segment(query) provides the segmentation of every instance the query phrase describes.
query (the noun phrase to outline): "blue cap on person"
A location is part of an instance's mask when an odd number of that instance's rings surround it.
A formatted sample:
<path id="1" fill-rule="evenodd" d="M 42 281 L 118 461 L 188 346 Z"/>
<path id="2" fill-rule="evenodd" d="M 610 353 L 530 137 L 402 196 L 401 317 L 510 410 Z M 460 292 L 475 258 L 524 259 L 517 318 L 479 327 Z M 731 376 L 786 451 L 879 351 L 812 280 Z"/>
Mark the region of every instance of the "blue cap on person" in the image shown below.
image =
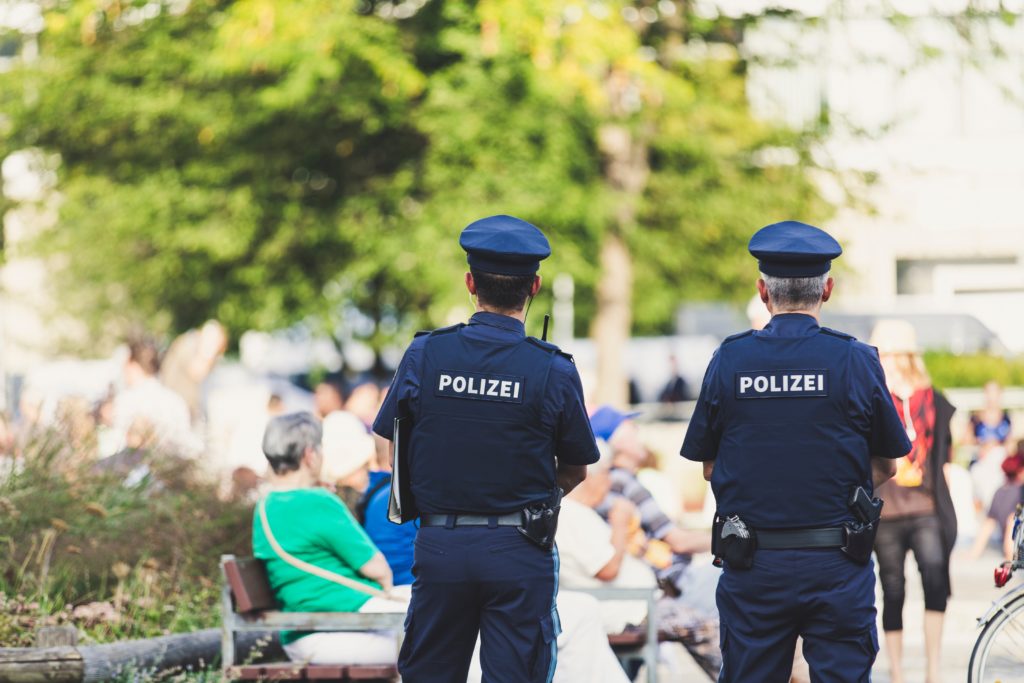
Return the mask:
<path id="1" fill-rule="evenodd" d="M 622 423 L 639 415 L 639 412 L 624 413 L 608 405 L 601 407 L 590 416 L 591 427 L 594 435 L 597 439 L 602 439 L 606 442 L 610 440 L 615 432 Z"/>
<path id="2" fill-rule="evenodd" d="M 478 220 L 467 226 L 460 235 L 460 245 L 467 253 L 467 260 L 471 269 L 502 275 L 534 275 L 540 267 L 540 261 L 550 256 L 551 250 L 548 240 L 538 228 L 523 220 L 507 215 L 497 215 Z"/>
<path id="3" fill-rule="evenodd" d="M 748 248 L 751 254 L 759 260 L 760 271 L 767 275 L 787 278 L 810 277 L 822 275 L 830 270 L 832 260 L 841 255 L 842 249 L 838 242 L 826 232 L 816 227 L 796 221 L 784 221 L 763 227 L 754 234 L 750 240 Z"/>

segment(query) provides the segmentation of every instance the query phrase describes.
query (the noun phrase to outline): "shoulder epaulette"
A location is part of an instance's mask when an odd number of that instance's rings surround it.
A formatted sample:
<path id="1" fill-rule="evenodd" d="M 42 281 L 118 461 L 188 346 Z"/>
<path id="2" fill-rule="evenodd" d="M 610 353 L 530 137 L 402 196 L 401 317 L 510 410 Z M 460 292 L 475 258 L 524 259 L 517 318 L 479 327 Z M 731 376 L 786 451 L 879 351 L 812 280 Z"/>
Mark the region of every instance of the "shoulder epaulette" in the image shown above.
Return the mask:
<path id="1" fill-rule="evenodd" d="M 746 331 L 728 336 L 722 341 L 722 345 L 726 344 L 753 334 L 754 330 L 751 329 Z"/>
<path id="2" fill-rule="evenodd" d="M 555 353 L 565 358 L 571 362 L 574 362 L 573 356 L 570 354 L 560 349 L 557 345 L 536 338 L 527 336 L 526 341 L 546 351 Z"/>
<path id="3" fill-rule="evenodd" d="M 459 323 L 454 325 L 436 329 L 434 330 L 425 330 L 416 332 L 414 337 L 419 337 L 427 335 L 434 335 L 445 334 L 457 331 L 463 327 L 464 327 L 464 323 Z"/>
<path id="4" fill-rule="evenodd" d="M 847 341 L 855 341 L 857 337 L 826 327 L 820 327 L 821 332 Z"/>

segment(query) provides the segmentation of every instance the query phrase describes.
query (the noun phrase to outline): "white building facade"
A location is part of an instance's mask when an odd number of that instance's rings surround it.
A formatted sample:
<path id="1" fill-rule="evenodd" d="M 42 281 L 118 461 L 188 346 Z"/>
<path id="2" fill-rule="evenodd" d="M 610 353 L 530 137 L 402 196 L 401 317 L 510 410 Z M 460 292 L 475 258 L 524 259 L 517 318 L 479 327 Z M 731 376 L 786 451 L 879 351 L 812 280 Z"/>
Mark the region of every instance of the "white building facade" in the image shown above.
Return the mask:
<path id="1" fill-rule="evenodd" d="M 751 63 L 747 93 L 757 115 L 801 128 L 827 117 L 832 133 L 821 151 L 821 163 L 840 172 L 822 177 L 826 195 L 843 207 L 828 225 L 844 245 L 836 307 L 853 313 L 966 313 L 974 315 L 997 334 L 1010 352 L 1024 352 L 1024 19 L 1008 14 L 963 20 L 961 3 L 903 2 L 880 7 L 871 3 L 803 2 L 802 14 L 766 18 L 745 35 L 744 48 Z M 850 205 L 842 190 L 845 182 L 859 200 Z M 743 2 L 744 11 L 753 11 L 750 2 Z"/>

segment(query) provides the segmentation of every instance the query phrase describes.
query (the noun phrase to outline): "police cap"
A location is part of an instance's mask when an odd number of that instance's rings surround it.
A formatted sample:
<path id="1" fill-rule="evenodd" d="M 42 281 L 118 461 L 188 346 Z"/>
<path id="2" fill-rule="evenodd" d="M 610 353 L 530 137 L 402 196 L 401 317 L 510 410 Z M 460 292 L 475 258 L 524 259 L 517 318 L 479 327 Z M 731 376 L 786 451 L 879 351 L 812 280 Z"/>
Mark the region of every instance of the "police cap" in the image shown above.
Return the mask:
<path id="1" fill-rule="evenodd" d="M 818 276 L 828 272 L 831 266 L 831 260 L 841 255 L 842 249 L 838 242 L 826 232 L 816 227 L 796 221 L 785 221 L 763 227 L 752 236 L 748 247 L 751 254 L 759 260 L 760 271 L 766 275 L 789 278 Z"/>
<path id="2" fill-rule="evenodd" d="M 523 220 L 507 215 L 497 215 L 474 221 L 463 230 L 460 237 L 460 245 L 467 253 L 467 260 L 471 269 L 502 275 L 528 275 L 536 273 L 542 260 L 550 256 L 551 250 L 548 240 L 538 228 Z"/>

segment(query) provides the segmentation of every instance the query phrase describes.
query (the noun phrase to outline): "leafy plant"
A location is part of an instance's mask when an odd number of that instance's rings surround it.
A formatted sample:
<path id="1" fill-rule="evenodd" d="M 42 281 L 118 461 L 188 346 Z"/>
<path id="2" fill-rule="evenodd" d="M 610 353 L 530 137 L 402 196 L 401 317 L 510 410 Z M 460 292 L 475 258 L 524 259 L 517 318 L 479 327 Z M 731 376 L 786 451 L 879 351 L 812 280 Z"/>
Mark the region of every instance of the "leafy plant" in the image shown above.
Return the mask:
<path id="1" fill-rule="evenodd" d="M 1024 357 L 1007 357 L 984 354 L 963 355 L 946 352 L 926 352 L 924 356 L 925 362 L 934 384 L 939 388 L 982 387 L 986 383 L 993 380 L 1004 386 L 1024 386 Z"/>
<path id="2" fill-rule="evenodd" d="M 36 436 L 16 457 L 5 457 L 6 473 L 0 481 L 0 543 L 5 551 L 0 554 L 0 646 L 28 645 L 38 626 L 67 623 L 77 626 L 86 641 L 103 642 L 216 626 L 219 603 L 219 555 L 228 552 L 245 554 L 250 546 L 251 509 L 246 505 L 218 500 L 214 485 L 200 477 L 193 464 L 168 455 L 153 454 L 147 457 L 148 474 L 129 486 L 121 477 L 96 470 L 56 429 Z"/>

